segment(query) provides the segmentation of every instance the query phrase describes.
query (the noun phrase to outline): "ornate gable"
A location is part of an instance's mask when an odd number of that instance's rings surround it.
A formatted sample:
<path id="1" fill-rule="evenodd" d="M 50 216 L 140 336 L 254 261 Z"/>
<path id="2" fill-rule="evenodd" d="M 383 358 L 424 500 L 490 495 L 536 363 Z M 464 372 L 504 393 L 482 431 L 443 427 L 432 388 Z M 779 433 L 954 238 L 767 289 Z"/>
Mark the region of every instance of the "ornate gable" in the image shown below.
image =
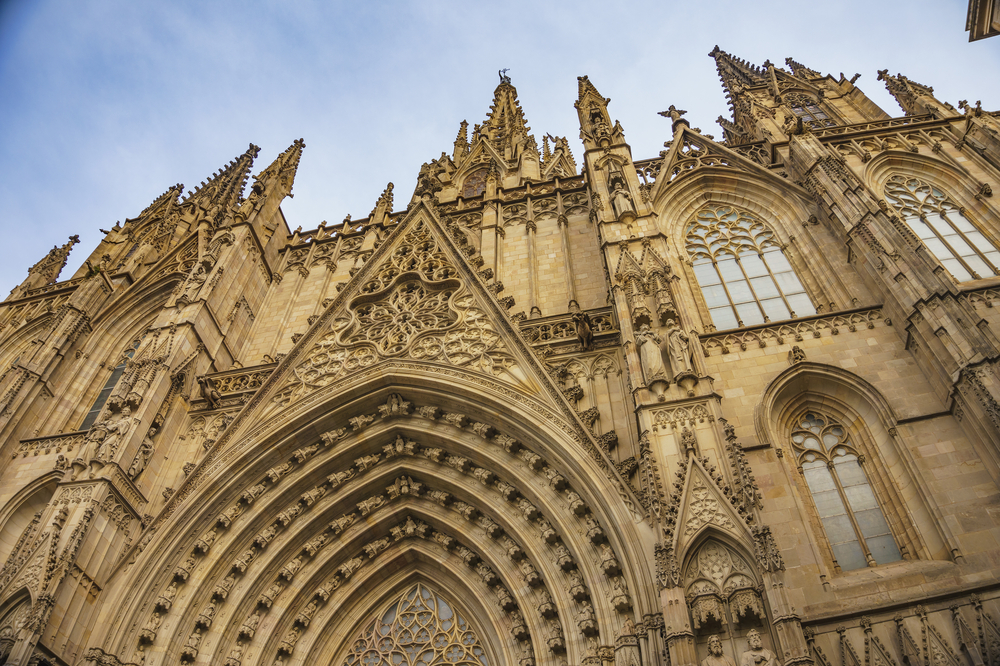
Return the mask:
<path id="1" fill-rule="evenodd" d="M 790 188 L 798 190 L 802 196 L 808 196 L 804 190 L 753 161 L 726 147 L 700 134 L 685 124 L 680 124 L 673 140 L 665 154 L 655 182 L 652 187 L 650 198 L 654 201 L 672 184 L 688 173 L 707 167 L 728 168 L 755 174 L 783 188 Z"/>

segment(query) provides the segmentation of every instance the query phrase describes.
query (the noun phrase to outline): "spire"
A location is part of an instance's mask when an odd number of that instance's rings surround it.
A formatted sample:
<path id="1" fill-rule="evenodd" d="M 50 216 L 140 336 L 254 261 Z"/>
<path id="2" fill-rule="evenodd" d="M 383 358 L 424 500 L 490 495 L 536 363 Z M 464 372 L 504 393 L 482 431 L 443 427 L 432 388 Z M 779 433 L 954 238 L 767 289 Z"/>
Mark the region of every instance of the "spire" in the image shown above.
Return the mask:
<path id="1" fill-rule="evenodd" d="M 12 291 L 15 298 L 22 296 L 29 290 L 56 283 L 59 275 L 67 262 L 70 253 L 74 245 L 79 242 L 79 237 L 75 235 L 70 237 L 67 243 L 62 246 L 55 246 L 42 259 L 29 269 L 29 274 L 23 283 Z"/>
<path id="2" fill-rule="evenodd" d="M 878 70 L 878 80 L 884 81 L 888 91 L 896 100 L 906 115 L 914 115 L 928 112 L 918 101 L 920 97 L 933 97 L 933 88 L 915 82 L 900 74 L 893 76 L 888 74 L 888 69 Z"/>
<path id="3" fill-rule="evenodd" d="M 624 143 L 624 134 L 620 124 L 616 121 L 612 124 L 608 109 L 610 98 L 604 98 L 590 81 L 588 76 L 578 77 L 578 99 L 574 104 L 577 110 L 585 149 L 590 150 L 597 147 L 607 148 L 613 144 Z"/>
<path id="4" fill-rule="evenodd" d="M 280 183 L 284 196 L 292 196 L 291 192 L 302 151 L 305 146 L 304 140 L 301 138 L 296 140 L 283 152 L 263 171 L 254 178 L 253 191 L 261 191 L 272 183 Z"/>
<path id="5" fill-rule="evenodd" d="M 374 208 L 370 214 L 369 219 L 369 223 L 377 224 L 383 221 L 384 216 L 391 214 L 393 209 L 393 194 L 394 184 L 390 181 L 384 190 L 377 200 Z"/>
<path id="6" fill-rule="evenodd" d="M 468 132 L 468 122 L 464 120 L 460 123 L 460 128 L 454 143 L 453 160 L 457 162 L 461 158 L 465 156 L 469 151 Z"/>
<path id="7" fill-rule="evenodd" d="M 741 92 L 742 88 L 763 85 L 767 83 L 766 73 L 763 69 L 744 60 L 735 57 L 721 50 L 716 46 L 708 55 L 715 59 L 718 72 L 728 98 L 732 102 L 734 96 Z"/>
<path id="8" fill-rule="evenodd" d="M 519 149 L 523 149 L 530 130 L 526 123 L 523 112 L 518 102 L 516 88 L 511 84 L 510 77 L 501 72 L 501 82 L 494 92 L 494 99 L 488 117 L 479 128 L 479 136 L 489 141 L 498 152 L 511 164 L 519 157 Z"/>
<path id="9" fill-rule="evenodd" d="M 777 94 L 773 65 L 769 62 L 762 68 L 724 52 L 717 46 L 708 55 L 715 59 L 719 76 L 723 84 L 724 91 L 733 115 L 733 123 L 749 136 L 756 136 L 758 129 L 758 119 L 763 116 L 773 117 L 773 113 L 749 88 L 769 88 L 764 95 L 776 100 Z"/>
<path id="10" fill-rule="evenodd" d="M 590 80 L 588 76 L 586 75 L 578 78 L 578 105 L 583 101 L 586 96 L 591 95 L 603 100 L 603 104 L 605 105 L 609 104 L 611 100 L 602 96 Z"/>
<path id="11" fill-rule="evenodd" d="M 801 78 L 816 78 L 821 76 L 818 72 L 796 61 L 792 57 L 788 57 L 784 60 L 786 64 L 791 70 L 794 76 Z"/>
<path id="12" fill-rule="evenodd" d="M 261 148 L 251 143 L 248 150 L 198 186 L 190 193 L 184 202 L 196 202 L 208 210 L 215 209 L 221 212 L 228 209 L 241 201 L 244 187 L 249 177 L 253 162 Z"/>

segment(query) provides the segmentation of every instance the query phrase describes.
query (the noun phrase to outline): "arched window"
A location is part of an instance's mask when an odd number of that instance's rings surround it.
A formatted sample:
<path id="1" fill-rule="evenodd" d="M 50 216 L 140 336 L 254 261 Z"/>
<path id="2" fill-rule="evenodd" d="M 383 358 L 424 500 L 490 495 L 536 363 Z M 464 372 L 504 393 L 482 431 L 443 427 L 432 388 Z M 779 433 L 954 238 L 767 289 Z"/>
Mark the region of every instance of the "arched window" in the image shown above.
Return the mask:
<path id="1" fill-rule="evenodd" d="M 804 124 L 813 128 L 832 126 L 836 124 L 815 100 L 808 96 L 800 93 L 791 93 L 785 96 L 785 101 L 797 117 L 802 119 Z"/>
<path id="2" fill-rule="evenodd" d="M 848 429 L 829 416 L 811 409 L 797 419 L 791 435 L 791 441 L 802 473 L 810 492 L 835 558 L 835 565 L 845 571 L 902 560 L 902 556 L 862 466 L 865 457 L 857 452 Z"/>
<path id="3" fill-rule="evenodd" d="M 940 190 L 926 182 L 913 177 L 895 175 L 890 177 L 885 186 L 886 200 L 900 210 L 905 220 L 928 249 L 959 282 L 1000 275 L 1000 253 L 995 245 L 980 232 L 961 212 L 961 207 L 954 203 Z"/>
<path id="4" fill-rule="evenodd" d="M 462 192 L 462 196 L 466 198 L 477 197 L 485 191 L 487 168 L 482 168 L 473 172 L 467 176 L 463 184 Z"/>
<path id="5" fill-rule="evenodd" d="M 416 584 L 369 623 L 354 642 L 344 662 L 344 666 L 436 666 L 441 663 L 456 666 L 489 666 L 485 652 L 476 633 L 468 622 L 451 603 L 424 585 Z"/>
<path id="6" fill-rule="evenodd" d="M 127 365 L 128 360 L 132 358 L 141 341 L 142 340 L 135 340 L 131 349 L 126 352 L 121 362 L 112 370 L 111 374 L 96 399 L 92 407 L 88 412 L 83 423 L 80 427 L 80 430 L 87 430 L 92 427 L 97 418 L 124 372 Z"/>
<path id="7" fill-rule="evenodd" d="M 692 261 L 695 274 L 716 330 L 722 330 L 792 318 L 800 314 L 811 314 L 815 309 L 770 229 L 750 213 L 727 205 L 714 204 L 701 209 L 687 228 L 686 247 Z"/>

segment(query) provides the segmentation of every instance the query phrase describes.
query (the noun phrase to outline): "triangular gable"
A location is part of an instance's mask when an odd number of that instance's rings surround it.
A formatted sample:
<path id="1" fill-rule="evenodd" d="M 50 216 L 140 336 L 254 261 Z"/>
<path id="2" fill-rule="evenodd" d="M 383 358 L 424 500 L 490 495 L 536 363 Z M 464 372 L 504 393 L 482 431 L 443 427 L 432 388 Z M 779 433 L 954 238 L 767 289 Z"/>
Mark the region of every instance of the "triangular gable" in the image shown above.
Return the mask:
<path id="1" fill-rule="evenodd" d="M 494 159 L 501 168 L 506 169 L 510 167 L 499 152 L 488 140 L 481 138 L 475 142 L 470 151 L 460 162 L 453 177 L 453 181 L 457 182 L 463 178 L 465 174 L 482 165 L 489 165 Z"/>
<path id="2" fill-rule="evenodd" d="M 674 551 L 683 561 L 685 550 L 707 530 L 712 529 L 728 534 L 752 551 L 753 538 L 744 520 L 735 510 L 729 501 L 699 461 L 694 456 L 690 456 L 678 514 L 674 537 Z"/>
<path id="3" fill-rule="evenodd" d="M 576 175 L 576 166 L 565 152 L 560 151 L 551 159 L 547 160 L 542 171 L 542 180 L 550 180 L 556 177 L 570 177 Z"/>
<path id="4" fill-rule="evenodd" d="M 393 359 L 454 366 L 499 380 L 563 413 L 569 422 L 580 422 L 575 411 L 555 384 L 468 257 L 472 248 L 460 248 L 432 209 L 422 202 L 415 206 L 284 359 L 252 403 L 264 418 L 283 410 L 288 403 L 345 378 L 347 374 Z"/>
<path id="5" fill-rule="evenodd" d="M 650 199 L 654 201 L 674 182 L 688 173 L 703 167 L 715 167 L 732 168 L 754 174 L 785 189 L 792 189 L 802 196 L 808 198 L 808 193 L 803 189 L 753 161 L 696 132 L 682 123 L 674 136 L 673 141 L 666 152 L 650 195 Z"/>
<path id="6" fill-rule="evenodd" d="M 646 271 L 662 271 L 669 272 L 670 270 L 668 263 L 662 259 L 652 247 L 651 243 L 644 243 L 642 255 L 639 260 L 639 265 L 643 267 Z"/>
<path id="7" fill-rule="evenodd" d="M 632 252 L 628 249 L 627 244 L 623 244 L 618 262 L 615 271 L 615 276 L 625 276 L 631 274 L 641 277 L 645 274 L 640 264 L 636 259 Z"/>

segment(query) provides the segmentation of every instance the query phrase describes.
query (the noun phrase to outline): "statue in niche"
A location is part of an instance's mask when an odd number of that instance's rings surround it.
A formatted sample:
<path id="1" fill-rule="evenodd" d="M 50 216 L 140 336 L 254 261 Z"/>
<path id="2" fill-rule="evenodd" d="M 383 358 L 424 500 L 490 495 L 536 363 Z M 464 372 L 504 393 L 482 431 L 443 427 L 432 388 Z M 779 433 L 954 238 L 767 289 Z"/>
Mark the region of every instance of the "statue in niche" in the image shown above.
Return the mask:
<path id="1" fill-rule="evenodd" d="M 198 263 L 189 278 L 182 293 L 182 299 L 189 301 L 194 299 L 206 281 L 208 276 L 208 271 L 203 263 Z"/>
<path id="2" fill-rule="evenodd" d="M 708 640 L 708 647 L 709 655 L 701 662 L 701 666 L 736 666 L 735 662 L 729 656 L 724 654 L 722 643 L 721 639 L 716 635 L 711 635 Z"/>
<path id="3" fill-rule="evenodd" d="M 128 471 L 128 477 L 134 481 L 145 469 L 154 451 L 154 446 L 150 438 L 156 429 L 151 429 L 151 434 L 146 437 L 140 445 L 139 449 Z"/>
<path id="4" fill-rule="evenodd" d="M 748 645 L 749 649 L 741 655 L 740 666 L 778 666 L 778 663 L 773 652 L 763 647 L 760 633 L 755 629 L 751 629 L 747 635 Z"/>
<path id="5" fill-rule="evenodd" d="M 647 385 L 658 379 L 663 380 L 667 377 L 664 365 L 660 346 L 663 342 L 661 337 L 651 330 L 648 324 L 643 324 L 636 336 L 636 343 L 638 347 L 644 377 Z"/>
<path id="6" fill-rule="evenodd" d="M 667 345 L 674 376 L 693 372 L 688 336 L 683 332 L 674 319 L 667 319 Z"/>
<path id="7" fill-rule="evenodd" d="M 635 210 L 633 205 L 631 196 L 626 189 L 624 183 L 617 179 L 611 191 L 610 196 L 613 210 L 618 220 L 627 214 L 634 214 Z"/>
<path id="8" fill-rule="evenodd" d="M 105 434 L 96 451 L 96 458 L 102 462 L 108 462 L 113 458 L 119 446 L 138 419 L 132 418 L 130 407 L 124 406 L 118 419 L 106 419 L 103 423 Z"/>

